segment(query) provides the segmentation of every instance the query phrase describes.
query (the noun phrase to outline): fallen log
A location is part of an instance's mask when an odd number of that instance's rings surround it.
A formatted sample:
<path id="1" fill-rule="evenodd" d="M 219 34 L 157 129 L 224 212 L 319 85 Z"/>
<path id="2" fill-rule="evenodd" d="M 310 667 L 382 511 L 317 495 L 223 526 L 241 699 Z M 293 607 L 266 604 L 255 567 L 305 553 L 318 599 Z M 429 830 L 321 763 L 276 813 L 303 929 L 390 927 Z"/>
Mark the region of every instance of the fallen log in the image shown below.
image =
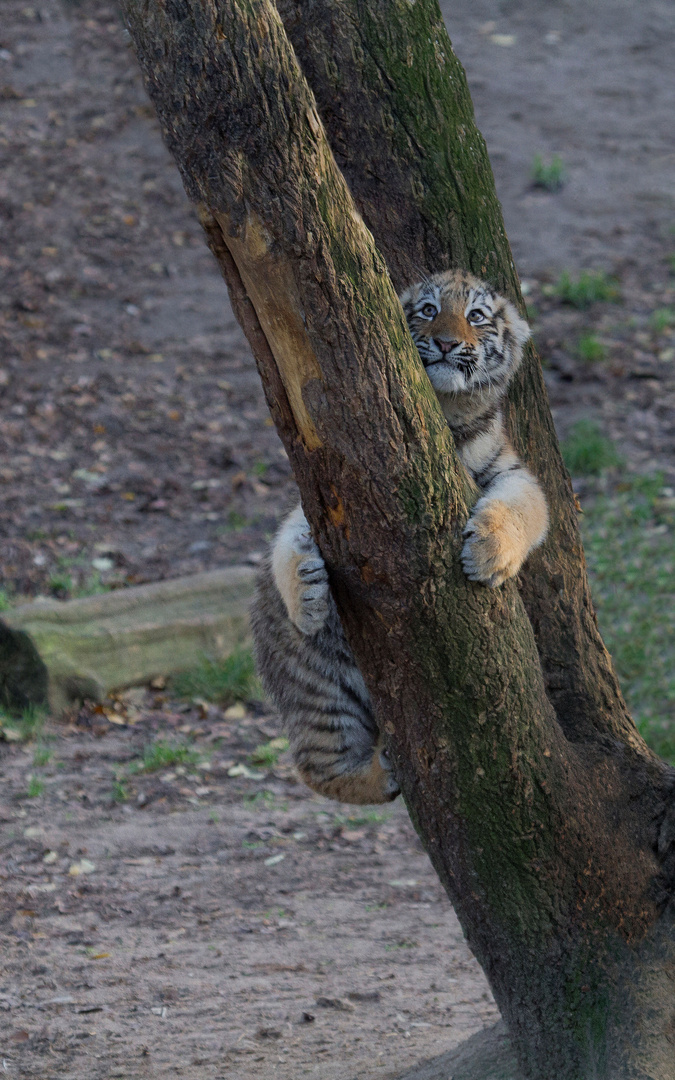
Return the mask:
<path id="1" fill-rule="evenodd" d="M 234 566 L 171 580 L 142 585 L 85 598 L 66 601 L 39 599 L 4 612 L 4 636 L 7 640 L 7 665 L 0 659 L 0 690 L 5 689 L 5 708 L 19 711 L 29 704 L 43 704 L 47 701 L 56 716 L 84 699 L 101 700 L 109 691 L 144 683 L 157 676 L 166 676 L 191 668 L 205 655 L 218 659 L 226 656 L 248 639 L 248 606 L 253 590 L 255 571 L 248 566 Z M 9 681 L 10 669 L 16 671 L 16 655 L 27 658 L 23 677 Z M 40 681 L 41 664 L 48 674 L 48 691 L 45 677 Z"/>

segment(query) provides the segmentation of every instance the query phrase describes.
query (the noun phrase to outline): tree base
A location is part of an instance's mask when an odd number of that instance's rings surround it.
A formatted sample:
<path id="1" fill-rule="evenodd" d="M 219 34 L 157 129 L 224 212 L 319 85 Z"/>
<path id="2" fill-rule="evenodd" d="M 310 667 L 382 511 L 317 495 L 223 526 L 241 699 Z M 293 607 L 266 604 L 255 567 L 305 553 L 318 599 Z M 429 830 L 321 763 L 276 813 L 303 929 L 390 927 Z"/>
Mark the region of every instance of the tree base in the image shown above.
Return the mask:
<path id="1" fill-rule="evenodd" d="M 504 1023 L 501 1021 L 492 1027 L 476 1034 L 453 1050 L 423 1062 L 401 1076 L 396 1080 L 522 1080 L 522 1074 L 518 1067 Z"/>

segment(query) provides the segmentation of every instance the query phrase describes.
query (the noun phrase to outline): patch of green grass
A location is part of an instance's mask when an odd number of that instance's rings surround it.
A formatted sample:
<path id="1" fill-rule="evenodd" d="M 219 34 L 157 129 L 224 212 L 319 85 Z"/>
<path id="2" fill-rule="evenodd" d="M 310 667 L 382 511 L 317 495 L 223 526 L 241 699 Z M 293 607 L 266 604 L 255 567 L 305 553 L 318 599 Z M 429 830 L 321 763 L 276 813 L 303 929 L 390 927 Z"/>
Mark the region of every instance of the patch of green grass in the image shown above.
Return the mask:
<path id="1" fill-rule="evenodd" d="M 269 742 L 257 746 L 250 755 L 250 762 L 254 765 L 270 768 L 276 764 L 280 755 L 288 749 L 289 744 L 288 739 L 283 736 L 271 739 Z"/>
<path id="2" fill-rule="evenodd" d="M 582 271 L 575 281 L 566 270 L 560 276 L 553 290 L 554 295 L 558 296 L 561 301 L 579 309 L 585 309 L 595 302 L 608 301 L 617 302 L 620 297 L 618 282 L 602 271 L 594 272 Z"/>
<path id="3" fill-rule="evenodd" d="M 666 307 L 655 310 L 652 314 L 650 320 L 651 329 L 657 334 L 661 334 L 675 325 L 675 309 Z"/>
<path id="4" fill-rule="evenodd" d="M 28 741 L 41 738 L 46 716 L 46 710 L 35 706 L 29 706 L 18 716 L 13 715 L 5 709 L 0 709 L 0 730 L 6 733 L 5 737 L 12 741 Z"/>
<path id="5" fill-rule="evenodd" d="M 48 583 L 49 588 L 52 594 L 58 598 L 65 598 L 70 595 L 73 588 L 73 580 L 71 575 L 63 572 L 56 572 L 50 576 Z"/>
<path id="6" fill-rule="evenodd" d="M 44 783 L 38 778 L 34 776 L 31 776 L 28 782 L 26 793 L 26 797 L 31 799 L 40 797 L 43 793 L 44 789 Z"/>
<path id="7" fill-rule="evenodd" d="M 248 523 L 246 517 L 237 511 L 233 510 L 230 510 L 227 515 L 225 527 L 225 531 L 239 531 L 245 528 Z"/>
<path id="8" fill-rule="evenodd" d="M 131 773 L 152 772 L 177 765 L 196 765 L 203 757 L 194 748 L 184 742 L 167 742 L 158 740 L 145 747 L 141 758 L 130 763 L 127 770 Z"/>
<path id="9" fill-rule="evenodd" d="M 115 802 L 122 803 L 128 800 L 129 796 L 126 784 L 123 780 L 116 779 L 113 783 L 112 788 L 112 797 Z"/>
<path id="10" fill-rule="evenodd" d="M 50 762 L 53 755 L 53 751 L 44 745 L 38 745 L 34 751 L 33 760 L 33 764 L 37 767 L 41 767 L 45 766 Z"/>
<path id="11" fill-rule="evenodd" d="M 56 569 L 49 579 L 49 588 L 56 597 L 62 599 L 79 598 L 97 595 L 110 591 L 113 585 L 102 582 L 100 571 L 91 569 L 88 555 L 82 553 L 72 557 L 60 556 L 57 560 Z"/>
<path id="12" fill-rule="evenodd" d="M 0 589 L 0 612 L 8 610 L 11 606 L 11 601 L 8 594 L 5 589 Z"/>
<path id="13" fill-rule="evenodd" d="M 671 615 L 675 609 L 675 513 L 661 496 L 662 476 L 640 477 L 620 485 L 610 494 L 598 494 L 585 505 L 581 523 L 592 590 L 602 634 L 614 661 L 629 707 L 642 735 L 655 751 L 675 765 L 675 623 Z"/>
<path id="14" fill-rule="evenodd" d="M 204 657 L 198 666 L 174 677 L 171 681 L 171 690 L 178 696 L 184 698 L 199 697 L 225 706 L 260 695 L 261 691 L 256 677 L 254 661 L 250 649 L 238 649 L 223 660 L 214 660 Z"/>
<path id="15" fill-rule="evenodd" d="M 564 461 L 572 476 L 598 476 L 606 469 L 621 464 L 621 458 L 612 441 L 605 436 L 596 422 L 585 419 L 576 422 L 571 428 L 567 437 L 561 445 Z"/>
<path id="16" fill-rule="evenodd" d="M 79 585 L 73 588 L 72 593 L 72 598 L 82 598 L 102 594 L 111 591 L 113 586 L 102 582 L 100 573 L 97 570 Z"/>
<path id="17" fill-rule="evenodd" d="M 256 477 L 261 478 L 265 475 L 268 469 L 268 464 L 261 460 L 255 462 L 252 467 L 252 472 Z"/>
<path id="18" fill-rule="evenodd" d="M 577 352 L 580 359 L 585 363 L 591 364 L 601 362 L 606 359 L 606 350 L 604 346 L 593 333 L 580 336 L 577 346 Z"/>
<path id="19" fill-rule="evenodd" d="M 567 176 L 566 168 L 562 160 L 558 155 L 554 155 L 547 163 L 539 153 L 533 159 L 531 170 L 531 176 L 534 186 L 542 188 L 550 192 L 560 191 L 566 180 Z"/>
<path id="20" fill-rule="evenodd" d="M 248 805 L 262 808 L 274 803 L 276 798 L 274 792 L 267 790 L 262 790 L 254 793 L 245 795 L 243 801 Z"/>

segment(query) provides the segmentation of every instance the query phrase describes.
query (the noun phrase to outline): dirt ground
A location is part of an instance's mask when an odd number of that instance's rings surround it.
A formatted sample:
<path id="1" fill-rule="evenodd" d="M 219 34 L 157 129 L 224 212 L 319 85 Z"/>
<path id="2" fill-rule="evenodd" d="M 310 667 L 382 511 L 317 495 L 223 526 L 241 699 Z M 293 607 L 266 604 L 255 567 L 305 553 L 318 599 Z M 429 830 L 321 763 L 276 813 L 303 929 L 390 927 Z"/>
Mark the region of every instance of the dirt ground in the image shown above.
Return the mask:
<path id="1" fill-rule="evenodd" d="M 284 763 L 257 779 L 228 773 L 277 730 L 273 716 L 224 717 L 216 710 L 182 712 L 149 696 L 127 727 L 85 713 L 69 728 L 52 729 L 51 760 L 37 769 L 33 746 L 1 745 L 2 921 L 0 1060 L 7 1075 L 82 1080 L 163 1076 L 350 1080 L 392 1076 L 420 1059 L 440 1053 L 496 1018 L 496 1007 L 400 804 L 381 815 L 341 808 L 307 794 Z M 104 1 L 3 0 L 0 36 L 0 586 L 11 594 L 64 596 L 257 559 L 293 489 L 286 458 L 266 414 L 257 375 L 218 274 L 158 133 L 115 7 Z M 620 445 L 629 469 L 675 474 L 675 337 L 666 312 L 675 307 L 675 206 L 672 60 L 675 11 L 659 0 L 548 3 L 460 0 L 444 8 L 456 50 L 467 69 L 479 125 L 487 140 L 516 260 L 526 286 L 556 419 L 562 434 L 578 416 L 593 416 Z M 193 739 L 210 767 L 132 776 L 124 803 L 113 800 L 117 774 L 158 731 Z M 618 278 L 621 300 L 577 311 L 550 292 L 561 270 L 604 269 Z M 562 191 L 551 193 L 533 187 L 529 170 L 535 154 L 562 156 L 568 172 Z M 591 364 L 578 357 L 578 338 L 592 331 L 605 347 L 606 362 Z M 42 795 L 27 798 L 33 773 L 45 784 Z"/>
<path id="2" fill-rule="evenodd" d="M 0 982 L 0 1055 L 10 1076 L 88 1080 L 141 1077 L 248 1078 L 272 1075 L 289 1080 L 307 1074 L 327 1080 L 392 1076 L 399 1067 L 432 1056 L 498 1018 L 496 1005 L 401 805 L 365 812 L 312 797 L 283 761 L 272 770 L 250 769 L 259 779 L 227 775 L 258 744 L 275 735 L 274 718 L 249 716 L 225 722 L 215 709 L 205 722 L 190 714 L 152 713 L 126 729 L 99 717 L 58 733 L 51 762 L 36 770 L 31 747 L 14 746 L 4 753 L 1 816 L 3 836 L 2 967 Z M 135 776 L 126 784 L 127 802 L 113 800 L 115 777 L 159 729 L 163 735 L 187 728 L 204 765 Z M 31 776 L 39 774 L 45 786 L 40 798 L 26 798 Z"/>

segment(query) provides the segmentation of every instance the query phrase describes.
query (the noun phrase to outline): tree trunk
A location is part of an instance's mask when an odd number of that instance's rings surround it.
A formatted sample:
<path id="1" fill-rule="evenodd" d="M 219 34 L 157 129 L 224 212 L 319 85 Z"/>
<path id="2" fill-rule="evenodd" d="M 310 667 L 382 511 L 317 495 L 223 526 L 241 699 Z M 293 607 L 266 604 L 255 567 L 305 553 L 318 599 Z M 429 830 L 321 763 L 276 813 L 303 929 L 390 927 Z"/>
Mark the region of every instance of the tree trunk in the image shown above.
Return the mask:
<path id="1" fill-rule="evenodd" d="M 672 773 L 648 751 L 629 720 L 592 618 L 568 480 L 560 464 L 541 381 L 533 357 L 514 394 L 521 447 L 546 484 L 554 519 L 552 539 L 524 577 L 523 603 L 514 582 L 494 591 L 466 581 L 459 562 L 462 529 L 473 493 L 407 330 L 391 278 L 334 159 L 318 108 L 364 213 L 385 253 L 396 284 L 450 264 L 467 265 L 514 294 L 517 287 L 482 141 L 475 129 L 463 76 L 432 1 L 281 3 L 297 55 L 270 0 L 123 0 L 128 25 L 167 139 L 230 288 L 233 304 L 254 351 L 272 413 L 293 465 L 308 518 L 322 550 L 349 640 L 373 697 L 413 820 L 462 921 L 469 943 L 487 972 L 526 1077 L 575 1079 L 675 1078 L 675 949 L 672 936 L 673 852 Z M 313 33 L 298 33 L 298 11 Z"/>
<path id="2" fill-rule="evenodd" d="M 449 40 L 436 0 L 311 0 L 278 0 L 277 6 L 301 66 L 313 92 L 337 162 L 386 262 L 398 292 L 421 275 L 456 266 L 468 268 L 514 300 L 524 314 L 524 306 L 484 141 L 476 127 L 466 77 Z M 509 424 L 514 443 L 546 488 L 552 520 L 546 544 L 531 555 L 519 577 L 521 593 L 534 631 L 548 694 L 566 735 L 576 741 L 601 728 L 630 740 L 633 729 L 610 660 L 599 635 L 590 596 L 573 492 L 560 454 L 536 351 L 530 344 L 523 365 L 510 390 Z"/>

